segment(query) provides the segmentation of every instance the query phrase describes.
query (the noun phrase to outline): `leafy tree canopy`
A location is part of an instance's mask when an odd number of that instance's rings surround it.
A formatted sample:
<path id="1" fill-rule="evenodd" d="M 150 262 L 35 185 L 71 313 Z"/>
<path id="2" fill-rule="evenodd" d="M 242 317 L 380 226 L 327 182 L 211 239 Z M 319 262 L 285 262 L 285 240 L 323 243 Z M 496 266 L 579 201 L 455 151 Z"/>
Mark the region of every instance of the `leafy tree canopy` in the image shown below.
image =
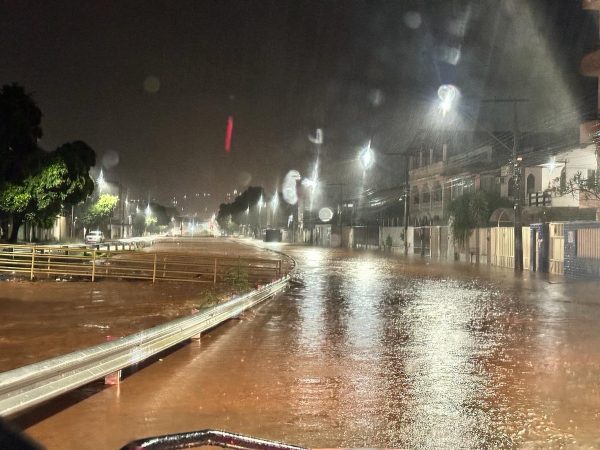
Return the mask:
<path id="1" fill-rule="evenodd" d="M 0 94 L 0 187 L 5 182 L 19 182 L 27 178 L 36 167 L 36 163 L 42 153 L 37 144 L 38 139 L 42 137 L 41 119 L 42 114 L 31 95 L 26 93 L 23 87 L 17 84 L 3 85 Z"/>
<path id="2" fill-rule="evenodd" d="M 467 240 L 475 228 L 487 226 L 491 215 L 496 208 L 506 207 L 510 207 L 511 203 L 508 199 L 502 198 L 498 195 L 479 190 L 478 191 L 465 193 L 451 202 L 449 209 L 451 217 L 450 228 L 454 241 L 464 247 Z"/>
<path id="3" fill-rule="evenodd" d="M 8 224 L 11 218 L 13 226 L 10 240 L 15 242 L 21 224 L 26 220 L 43 227 L 51 226 L 56 216 L 64 205 L 77 203 L 88 197 L 93 190 L 93 182 L 89 175 L 90 168 L 95 165 L 95 152 L 83 142 L 79 141 L 63 145 L 53 152 L 47 153 L 38 146 L 38 141 L 42 134 L 41 121 L 42 113 L 30 94 L 26 93 L 24 88 L 18 84 L 4 85 L 0 91 L 0 225 L 4 234 L 8 232 Z"/>
<path id="4" fill-rule="evenodd" d="M 242 194 L 236 197 L 232 203 L 228 204 L 221 204 L 219 210 L 217 217 L 217 221 L 222 228 L 226 228 L 230 219 L 238 225 L 246 223 L 247 219 L 245 215 L 248 208 L 252 209 L 260 200 L 261 196 L 263 196 L 264 190 L 262 187 L 248 187 Z"/>
<path id="5" fill-rule="evenodd" d="M 111 194 L 105 193 L 100 195 L 97 201 L 91 204 L 83 216 L 82 221 L 88 227 L 98 226 L 104 223 L 112 217 L 115 208 L 118 202 L 118 197 Z"/>
<path id="6" fill-rule="evenodd" d="M 600 200 L 600 173 L 596 172 L 595 177 L 589 177 L 580 171 L 579 170 L 571 179 L 567 180 L 566 184 L 559 189 L 562 194 L 569 194 L 573 195 L 578 194 L 582 194 L 587 198 Z"/>
<path id="7" fill-rule="evenodd" d="M 13 217 L 13 232 L 16 239 L 16 231 L 24 220 L 43 227 L 50 227 L 64 205 L 77 203 L 92 193 L 93 189 L 93 182 L 88 174 L 91 164 L 95 163 L 95 152 L 82 141 L 69 144 L 65 144 L 56 151 L 51 153 L 44 153 L 43 157 L 39 159 L 39 168 L 20 182 L 12 181 L 6 182 L 0 190 L 0 211 Z M 80 153 L 84 158 L 79 158 Z"/>

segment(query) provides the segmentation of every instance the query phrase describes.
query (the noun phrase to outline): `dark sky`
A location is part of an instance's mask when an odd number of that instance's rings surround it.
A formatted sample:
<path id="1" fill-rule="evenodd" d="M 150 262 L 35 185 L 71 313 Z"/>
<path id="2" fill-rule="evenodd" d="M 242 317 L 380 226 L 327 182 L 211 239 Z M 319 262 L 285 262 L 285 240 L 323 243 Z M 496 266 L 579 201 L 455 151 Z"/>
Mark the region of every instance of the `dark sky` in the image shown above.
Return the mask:
<path id="1" fill-rule="evenodd" d="M 50 150 L 66 140 L 85 139 L 98 153 L 108 179 L 118 180 L 140 197 L 152 196 L 164 202 L 175 195 L 211 192 L 217 205 L 227 191 L 252 183 L 272 191 L 290 168 L 307 175 L 315 153 L 306 136 L 316 127 L 324 128 L 323 178 L 331 182 L 356 174 L 355 151 L 371 137 L 378 153 L 402 151 L 418 130 L 428 126 L 438 85 L 452 82 L 462 91 L 459 127 L 468 128 L 507 129 L 509 112 L 501 106 L 481 106 L 479 99 L 497 96 L 527 96 L 530 100 L 521 113 L 523 128 L 557 130 L 575 127 L 580 120 L 595 113 L 595 80 L 578 76 L 579 58 L 594 45 L 597 27 L 593 13 L 581 11 L 579 0 L 418 0 L 376 1 L 232 0 L 83 2 L 3 0 L 0 5 L 0 83 L 19 82 L 33 93 L 44 114 L 42 144 Z M 393 186 L 398 164 L 379 157 L 377 178 Z M 226 156 L 223 145 L 227 115 L 236 117 L 232 152 Z"/>

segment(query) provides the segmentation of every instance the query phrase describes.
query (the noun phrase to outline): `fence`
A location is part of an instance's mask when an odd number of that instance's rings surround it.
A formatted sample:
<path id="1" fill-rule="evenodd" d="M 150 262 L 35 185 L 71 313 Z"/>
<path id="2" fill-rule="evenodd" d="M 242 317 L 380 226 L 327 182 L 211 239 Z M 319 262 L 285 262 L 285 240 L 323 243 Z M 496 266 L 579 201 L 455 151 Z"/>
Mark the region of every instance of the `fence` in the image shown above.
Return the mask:
<path id="1" fill-rule="evenodd" d="M 247 278 L 249 282 L 265 282 L 281 276 L 281 260 L 231 257 L 213 257 L 164 252 L 141 252 L 92 250 L 83 248 L 61 248 L 48 246 L 0 245 L 0 273 L 24 274 L 31 279 L 54 276 L 67 276 L 88 278 L 94 281 L 99 278 L 112 278 L 163 281 L 210 283 L 215 284 L 233 276 Z"/>
<path id="2" fill-rule="evenodd" d="M 511 227 L 496 227 L 491 229 L 491 264 L 496 266 L 510 268 L 514 268 L 514 229 Z"/>
<path id="3" fill-rule="evenodd" d="M 587 278 L 598 279 L 600 276 L 600 222 L 569 222 L 564 224 L 564 275 L 570 278 Z"/>
<path id="4" fill-rule="evenodd" d="M 549 226 L 549 273 L 563 275 L 564 273 L 564 223 L 551 223 Z"/>
<path id="5" fill-rule="evenodd" d="M 577 230 L 577 237 L 576 241 L 577 245 L 577 256 L 583 258 L 600 259 L 600 229 L 596 228 L 597 229 L 581 229 Z"/>
<path id="6" fill-rule="evenodd" d="M 600 222 L 549 222 L 522 226 L 523 269 L 573 277 L 600 276 Z M 428 256 L 434 259 L 451 259 L 484 264 L 507 268 L 514 268 L 514 227 L 501 227 L 481 228 L 473 230 L 464 245 L 454 245 L 448 226 L 432 226 L 430 227 L 409 227 L 406 234 L 409 254 Z M 400 235 L 404 230 L 400 227 L 380 227 L 380 236 L 383 242 L 387 236 Z M 567 271 L 566 260 L 571 261 Z M 567 247 L 570 252 L 567 256 Z"/>

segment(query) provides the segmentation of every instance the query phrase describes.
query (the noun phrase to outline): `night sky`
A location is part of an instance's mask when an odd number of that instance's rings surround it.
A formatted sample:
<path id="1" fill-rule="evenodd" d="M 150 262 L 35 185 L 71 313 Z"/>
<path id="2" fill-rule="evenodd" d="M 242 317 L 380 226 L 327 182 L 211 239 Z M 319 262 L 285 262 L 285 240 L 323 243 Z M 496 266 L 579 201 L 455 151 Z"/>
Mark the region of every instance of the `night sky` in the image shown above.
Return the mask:
<path id="1" fill-rule="evenodd" d="M 431 116 L 439 84 L 453 83 L 462 91 L 460 119 L 454 125 L 464 128 L 507 129 L 511 112 L 498 105 L 480 105 L 480 98 L 526 96 L 531 100 L 521 110 L 522 128 L 558 131 L 572 128 L 596 112 L 596 80 L 578 76 L 580 56 L 594 46 L 597 35 L 594 13 L 582 11 L 576 0 L 366 1 L 266 1 L 162 1 L 78 2 L 5 0 L 0 3 L 0 83 L 20 82 L 32 93 L 44 113 L 42 146 L 51 150 L 64 141 L 83 139 L 97 151 L 107 179 L 119 181 L 140 198 L 152 197 L 166 203 L 175 195 L 211 192 L 215 209 L 226 192 L 249 185 L 262 185 L 272 192 L 288 170 L 295 169 L 308 175 L 315 152 L 307 137 L 317 127 L 324 128 L 322 179 L 332 183 L 356 174 L 355 152 L 370 138 L 377 153 L 402 152 L 419 129 L 434 125 Z M 397 185 L 398 162 L 381 155 L 374 170 L 377 185 Z M 227 116 L 235 116 L 232 152 L 225 155 L 224 139 Z"/>

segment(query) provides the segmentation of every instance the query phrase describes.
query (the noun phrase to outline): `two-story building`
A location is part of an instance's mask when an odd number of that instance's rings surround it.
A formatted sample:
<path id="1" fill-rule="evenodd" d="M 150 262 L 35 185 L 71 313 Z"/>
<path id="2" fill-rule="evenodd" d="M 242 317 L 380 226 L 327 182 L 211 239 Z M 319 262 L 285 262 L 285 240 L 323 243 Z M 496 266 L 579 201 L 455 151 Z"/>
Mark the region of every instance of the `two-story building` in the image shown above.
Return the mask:
<path id="1" fill-rule="evenodd" d="M 482 189 L 487 191 L 500 193 L 499 180 L 501 161 L 509 160 L 511 133 L 501 133 L 493 134 L 464 131 L 452 132 L 424 132 L 418 134 L 409 151 L 410 224 L 419 225 L 438 225 L 447 223 L 450 203 L 465 192 Z"/>

